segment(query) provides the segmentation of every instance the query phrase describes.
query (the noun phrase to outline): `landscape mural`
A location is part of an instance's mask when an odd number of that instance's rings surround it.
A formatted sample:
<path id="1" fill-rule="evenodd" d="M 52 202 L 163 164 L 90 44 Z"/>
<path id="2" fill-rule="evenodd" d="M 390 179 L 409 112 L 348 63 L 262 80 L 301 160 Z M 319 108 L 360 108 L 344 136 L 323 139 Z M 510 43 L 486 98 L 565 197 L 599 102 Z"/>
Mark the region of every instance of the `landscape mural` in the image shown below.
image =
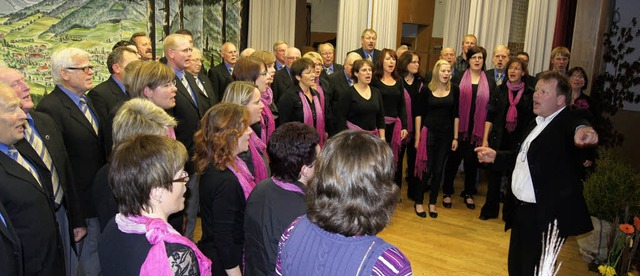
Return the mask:
<path id="1" fill-rule="evenodd" d="M 241 16 L 243 1 L 239 0 L 0 0 L 0 64 L 17 69 L 22 72 L 30 86 L 34 101 L 38 102 L 41 97 L 53 89 L 53 84 L 50 71 L 50 54 L 58 49 L 65 47 L 77 47 L 90 52 L 92 65 L 96 66 L 94 77 L 94 86 L 110 77 L 105 61 L 115 42 L 129 39 L 133 33 L 144 31 L 150 34 L 155 45 L 155 55 L 158 60 L 162 55 L 162 39 L 167 35 L 183 28 L 190 30 L 194 35 L 194 46 L 204 50 L 207 69 L 211 63 L 219 64 L 220 47 L 224 41 L 231 41 L 240 47 L 242 24 Z"/>

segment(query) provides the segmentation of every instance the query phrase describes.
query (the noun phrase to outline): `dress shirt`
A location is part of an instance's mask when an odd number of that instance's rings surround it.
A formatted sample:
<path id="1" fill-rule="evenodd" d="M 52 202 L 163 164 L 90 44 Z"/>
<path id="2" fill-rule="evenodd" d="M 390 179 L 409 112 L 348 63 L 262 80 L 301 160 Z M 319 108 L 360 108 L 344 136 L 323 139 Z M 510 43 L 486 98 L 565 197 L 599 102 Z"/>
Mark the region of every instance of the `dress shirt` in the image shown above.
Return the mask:
<path id="1" fill-rule="evenodd" d="M 4 224 L 2 225 L 7 226 L 5 219 L 0 212 L 0 221 Z"/>
<path id="2" fill-rule="evenodd" d="M 120 88 L 123 93 L 123 94 L 128 95 L 128 92 L 127 92 L 125 87 L 124 84 L 112 75 L 111 77 L 114 81 Z"/>
<path id="3" fill-rule="evenodd" d="M 515 167 L 512 174 L 512 190 L 514 195 L 521 201 L 531 203 L 536 203 L 536 199 L 531 174 L 529 168 L 528 158 L 527 156 L 530 144 L 565 107 L 563 107 L 546 118 L 539 116 L 535 118 L 537 126 L 531 131 L 522 144 L 519 152 L 517 156 Z"/>
<path id="4" fill-rule="evenodd" d="M 76 105 L 82 112 L 82 105 L 80 102 L 80 97 L 64 87 L 60 85 L 56 86 L 61 89 Z M 87 104 L 87 108 L 97 125 L 99 121 L 93 110 Z M 83 96 L 86 101 L 86 97 L 83 93 Z"/>
<path id="5" fill-rule="evenodd" d="M 230 65 L 225 62 L 223 62 L 226 68 L 230 75 L 233 73 L 233 69 L 234 67 Z"/>

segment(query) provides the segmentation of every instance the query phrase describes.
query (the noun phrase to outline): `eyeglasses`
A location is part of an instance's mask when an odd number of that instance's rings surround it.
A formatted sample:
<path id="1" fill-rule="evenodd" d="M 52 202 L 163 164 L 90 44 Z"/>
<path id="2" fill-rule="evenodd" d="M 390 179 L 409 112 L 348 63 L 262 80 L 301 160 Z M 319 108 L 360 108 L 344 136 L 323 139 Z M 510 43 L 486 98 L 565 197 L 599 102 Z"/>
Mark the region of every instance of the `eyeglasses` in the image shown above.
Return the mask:
<path id="1" fill-rule="evenodd" d="M 572 75 L 571 78 L 574 79 L 583 79 L 584 81 L 584 76 L 580 75 Z"/>
<path id="2" fill-rule="evenodd" d="M 89 73 L 89 72 L 94 70 L 95 67 L 90 65 L 86 66 L 80 67 L 67 67 L 64 69 L 71 70 L 80 70 L 84 72 L 85 73 Z"/>
<path id="3" fill-rule="evenodd" d="M 315 68 L 322 68 L 323 66 L 323 64 L 321 63 L 316 63 L 314 64 Z"/>
<path id="4" fill-rule="evenodd" d="M 190 53 L 193 52 L 193 48 L 187 48 L 180 50 L 176 49 L 172 49 L 172 50 L 182 52 L 186 54 L 186 53 Z"/>
<path id="5" fill-rule="evenodd" d="M 266 76 L 268 73 L 268 71 L 263 71 L 258 74 L 261 76 Z"/>
<path id="6" fill-rule="evenodd" d="M 172 180 L 171 182 L 174 183 L 185 183 L 189 181 L 189 176 L 187 172 L 183 170 L 180 174 L 180 177 Z"/>
<path id="7" fill-rule="evenodd" d="M 473 56 L 472 55 L 471 60 L 482 60 L 484 59 L 483 56 Z"/>
<path id="8" fill-rule="evenodd" d="M 163 84 L 159 86 L 167 88 L 173 86 L 175 87 L 177 82 L 176 81 L 175 79 L 172 80 L 164 84 Z"/>
<path id="9" fill-rule="evenodd" d="M 300 57 L 286 57 L 286 59 L 293 60 L 295 61 L 296 60 L 300 59 Z"/>

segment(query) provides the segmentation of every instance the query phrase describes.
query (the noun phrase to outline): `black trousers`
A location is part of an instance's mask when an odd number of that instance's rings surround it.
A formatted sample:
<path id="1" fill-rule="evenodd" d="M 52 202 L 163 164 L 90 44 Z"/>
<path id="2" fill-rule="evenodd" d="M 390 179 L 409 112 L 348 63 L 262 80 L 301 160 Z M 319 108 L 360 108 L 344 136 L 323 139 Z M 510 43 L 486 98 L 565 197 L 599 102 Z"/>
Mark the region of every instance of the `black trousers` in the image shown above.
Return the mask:
<path id="1" fill-rule="evenodd" d="M 407 194 L 408 198 L 415 201 L 417 193 L 417 187 L 421 180 L 414 176 L 415 170 L 415 163 L 417 151 L 414 146 L 415 142 L 415 137 L 413 134 L 409 134 L 411 139 L 405 144 L 407 157 L 407 162 L 406 175 L 408 187 L 407 190 Z"/>
<path id="2" fill-rule="evenodd" d="M 403 165 L 404 153 L 406 149 L 406 144 L 402 144 L 399 151 L 398 156 L 398 160 L 396 164 L 396 171 L 394 179 L 395 183 L 397 184 L 400 189 L 402 185 L 403 175 L 402 176 L 403 169 Z M 396 124 L 387 124 L 385 128 L 385 138 L 390 147 L 391 143 L 393 134 L 394 125 Z"/>
<path id="3" fill-rule="evenodd" d="M 511 184 L 510 176 L 498 171 L 488 170 L 488 183 L 486 200 L 481 210 L 481 215 L 491 218 L 499 216 L 500 200 L 500 190 L 502 182 L 502 177 L 505 176 L 509 179 L 508 183 Z"/>
<path id="4" fill-rule="evenodd" d="M 464 160 L 464 166 L 465 180 L 463 193 L 467 195 L 472 195 L 476 193 L 476 186 L 478 163 L 477 155 L 474 151 L 476 146 L 468 140 L 464 141 L 459 139 L 457 151 L 451 151 L 447 160 L 444 174 L 443 193 L 446 194 L 454 194 L 453 184 L 461 161 Z"/>
<path id="5" fill-rule="evenodd" d="M 448 135 L 438 135 L 430 132 L 427 141 L 427 157 L 428 155 L 427 166 L 428 170 L 423 179 L 425 180 L 431 178 L 430 192 L 429 199 L 429 204 L 436 204 L 438 195 L 443 177 L 443 173 L 447 157 L 451 151 L 451 146 L 452 138 Z M 423 204 L 424 194 L 427 181 L 423 181 L 418 183 L 416 195 L 416 204 Z"/>

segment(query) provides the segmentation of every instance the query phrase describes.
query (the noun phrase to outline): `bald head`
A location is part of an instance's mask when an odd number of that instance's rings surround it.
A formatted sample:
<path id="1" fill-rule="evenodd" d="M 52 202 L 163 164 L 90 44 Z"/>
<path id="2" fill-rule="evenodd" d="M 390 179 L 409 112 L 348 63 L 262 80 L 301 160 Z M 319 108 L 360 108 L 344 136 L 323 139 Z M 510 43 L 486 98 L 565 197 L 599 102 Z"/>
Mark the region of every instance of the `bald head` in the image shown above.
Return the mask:
<path id="1" fill-rule="evenodd" d="M 455 62 L 456 58 L 455 50 L 453 48 L 449 47 L 445 47 L 440 51 L 440 55 L 439 59 L 445 60 L 449 62 L 452 66 Z"/>
<path id="2" fill-rule="evenodd" d="M 291 66 L 293 63 L 295 61 L 301 58 L 301 53 L 299 49 L 295 47 L 289 47 L 285 52 L 285 63 L 288 68 L 291 68 Z"/>
<path id="3" fill-rule="evenodd" d="M 193 49 L 190 42 L 188 37 L 184 35 L 180 34 L 171 34 L 165 38 L 163 46 L 164 48 L 165 57 L 167 58 L 167 64 L 173 68 L 180 70 L 184 70 L 190 66 L 191 58 L 192 53 Z"/>
<path id="4" fill-rule="evenodd" d="M 14 69 L 10 68 L 0 68 L 0 82 L 4 83 L 15 91 L 16 95 L 21 101 L 21 107 L 24 112 L 27 113 L 34 107 L 34 103 L 32 101 L 30 93 L 30 88 L 24 79 L 23 75 L 18 71 Z"/>
<path id="5" fill-rule="evenodd" d="M 505 67 L 509 60 L 510 50 L 504 45 L 499 45 L 494 48 L 492 60 L 495 69 L 499 71 L 504 71 Z"/>
<path id="6" fill-rule="evenodd" d="M 359 60 L 363 58 L 357 53 L 355 52 L 351 52 L 349 53 L 348 53 L 343 64 L 345 72 L 348 76 L 351 76 L 352 72 L 353 64 L 356 60 Z"/>
<path id="7" fill-rule="evenodd" d="M 237 58 L 237 49 L 235 45 L 230 42 L 226 42 L 222 45 L 221 50 L 221 57 L 226 64 L 232 67 L 235 65 Z"/>

